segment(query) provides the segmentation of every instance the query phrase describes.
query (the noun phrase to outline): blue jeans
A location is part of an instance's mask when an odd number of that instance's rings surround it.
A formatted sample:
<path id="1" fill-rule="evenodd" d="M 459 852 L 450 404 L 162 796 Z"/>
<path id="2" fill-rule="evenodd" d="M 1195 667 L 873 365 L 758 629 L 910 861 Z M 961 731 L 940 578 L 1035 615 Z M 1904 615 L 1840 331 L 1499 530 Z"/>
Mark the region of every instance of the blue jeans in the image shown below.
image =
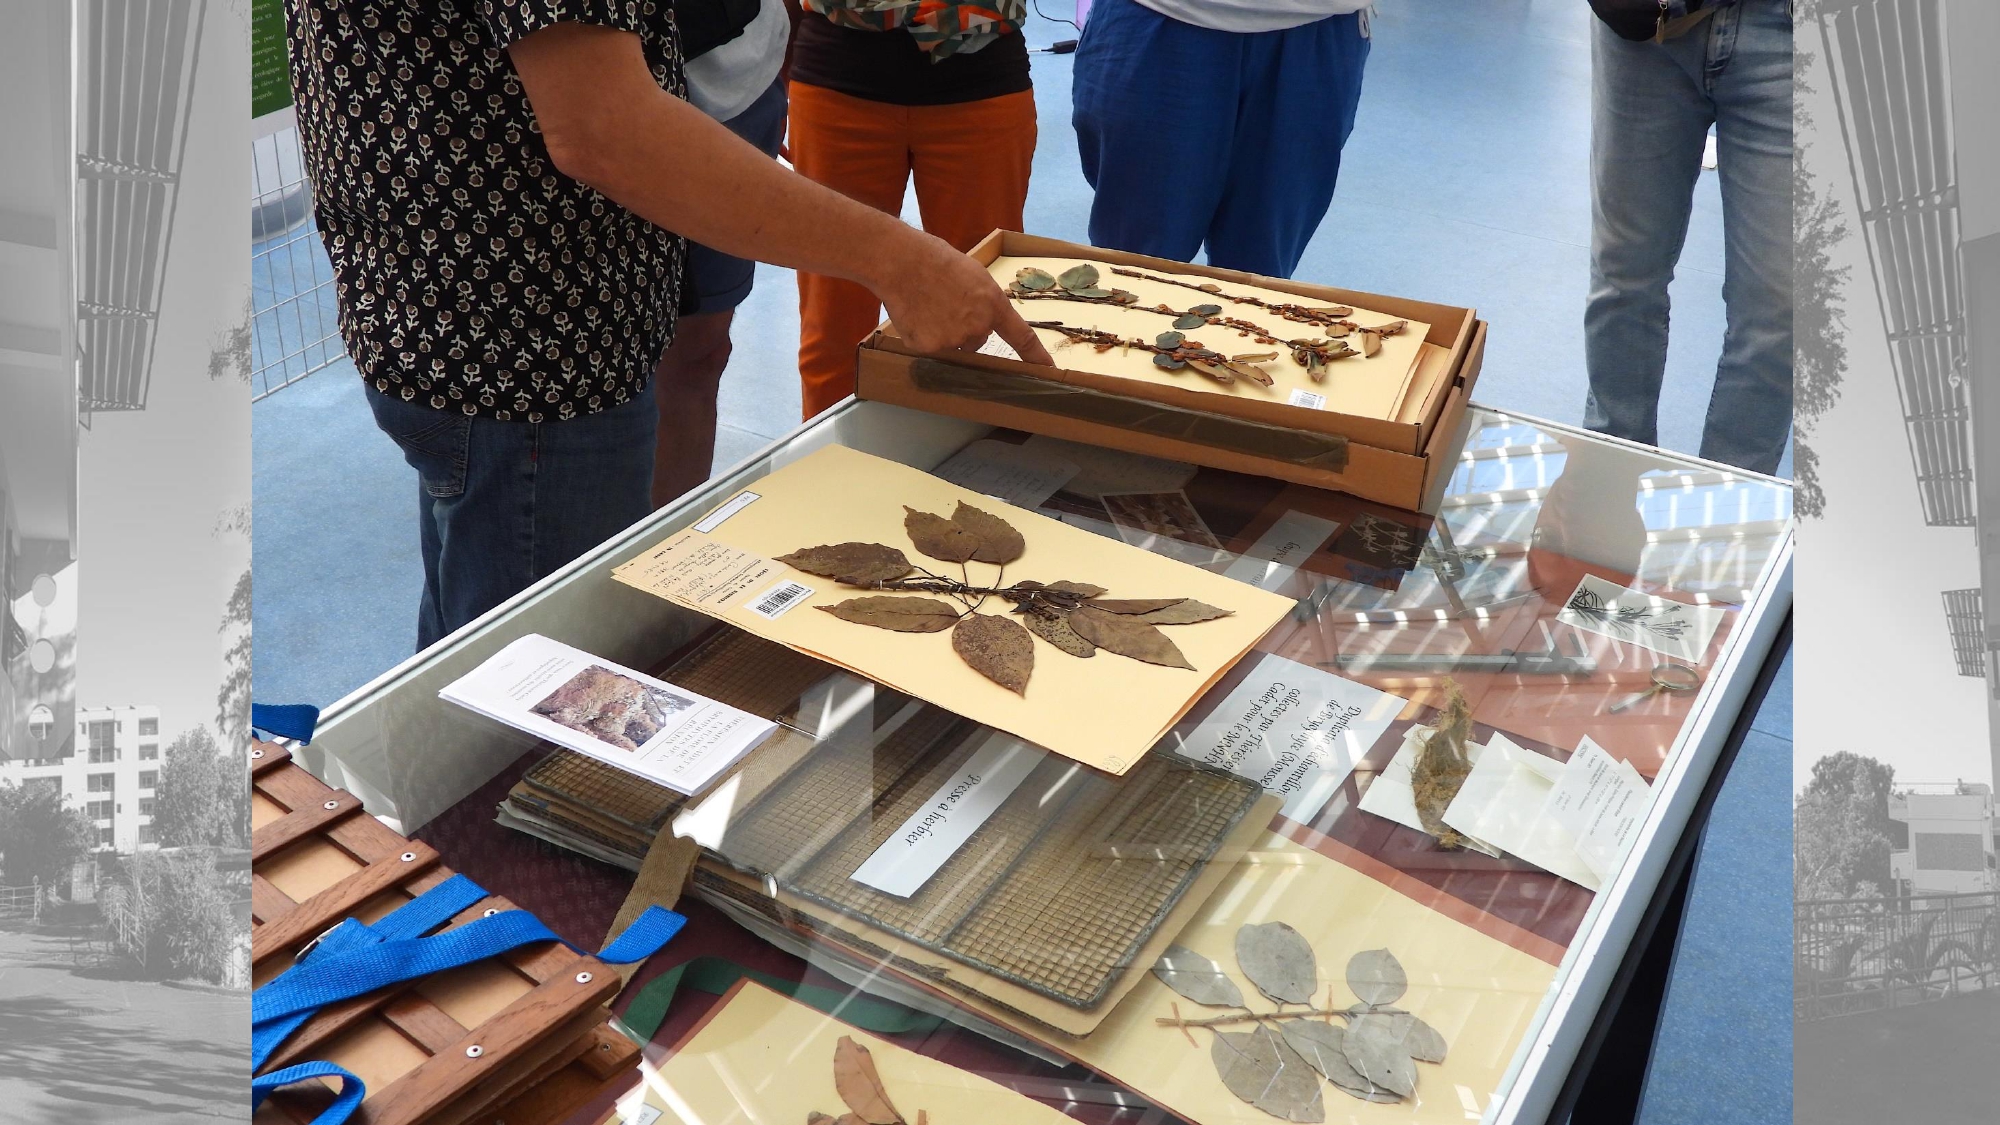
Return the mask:
<path id="1" fill-rule="evenodd" d="M 1663 44 L 1625 41 L 1593 20 L 1592 249 L 1590 289 L 1585 314 L 1585 346 L 1590 388 L 1584 417 L 1587 428 L 1653 445 L 1668 342 L 1670 281 L 1682 248 L 1709 126 L 1715 125 L 1724 226 L 1726 330 L 1699 455 L 1753 471 L 1775 472 L 1793 420 L 1792 22 L 1785 0 L 1744 0 L 1723 8 L 1688 34 Z"/>
<path id="2" fill-rule="evenodd" d="M 1286 30 L 1249 34 L 1208 30 L 1171 19 L 1130 0 L 1099 0 L 1090 12 L 1073 64 L 1073 118 L 1084 175 L 1094 189 L 1088 236 L 1098 246 L 1189 262 L 1206 245 L 1209 264 L 1273 276 L 1290 277 L 1332 200 L 1343 146 L 1353 127 L 1369 45 L 1356 14 L 1331 17 Z"/>
<path id="3" fill-rule="evenodd" d="M 599 413 L 546 423 L 503 422 L 442 411 L 367 389 L 367 396 L 379 426 L 398 446 L 419 477 L 419 527 L 425 582 L 419 610 L 418 648 L 425 648 L 649 514 L 657 411 L 651 383 L 635 400 Z"/>

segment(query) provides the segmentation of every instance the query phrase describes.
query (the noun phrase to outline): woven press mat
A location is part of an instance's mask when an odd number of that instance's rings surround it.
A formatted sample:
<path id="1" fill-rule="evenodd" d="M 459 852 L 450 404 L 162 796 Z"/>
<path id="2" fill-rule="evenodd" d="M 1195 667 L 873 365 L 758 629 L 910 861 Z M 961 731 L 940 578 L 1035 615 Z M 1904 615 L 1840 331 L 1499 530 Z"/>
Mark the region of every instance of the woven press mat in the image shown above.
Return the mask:
<path id="1" fill-rule="evenodd" d="M 1016 1009 L 1044 1010 L 1050 1000 L 1077 1017 L 1060 1022 L 1087 1027 L 1122 980 L 1151 963 L 1141 952 L 1174 931 L 1169 919 L 1199 904 L 1204 877 L 1232 866 L 1238 849 L 1227 847 L 1243 826 L 1262 827 L 1252 812 L 1263 796 L 1255 783 L 1171 755 L 1153 754 L 1120 779 L 1051 755 L 1038 764 L 961 847 L 908 898 L 880 892 L 850 876 L 917 811 L 934 801 L 938 787 L 956 776 L 990 732 L 930 705 L 912 702 L 906 720 L 873 745 L 824 743 L 761 792 L 744 796 L 715 858 L 704 861 L 702 887 L 760 909 L 797 904 L 779 919 L 879 953 L 900 942 L 947 958 L 974 971 L 955 975 L 961 988 Z"/>
<path id="2" fill-rule="evenodd" d="M 335 1063 L 362 1079 L 368 1094 L 350 1121 L 360 1125 L 552 1125 L 602 1093 L 628 1085 L 639 1060 L 639 1047 L 609 1028 L 606 1004 L 622 984 L 617 971 L 553 942 L 538 942 L 494 958 L 327 1006 L 282 1043 L 261 1073 L 308 1061 Z M 365 812 L 356 796 L 324 785 L 273 744 L 256 743 L 252 750 L 252 979 L 259 988 L 281 974 L 310 942 L 349 916 L 371 924 L 454 876 L 429 845 L 405 839 Z M 333 1086 L 306 1082 L 275 1091 L 255 1114 L 258 1125 L 308 1124 L 333 1100 Z M 453 917 L 446 929 L 515 907 L 504 898 L 490 895 Z"/>

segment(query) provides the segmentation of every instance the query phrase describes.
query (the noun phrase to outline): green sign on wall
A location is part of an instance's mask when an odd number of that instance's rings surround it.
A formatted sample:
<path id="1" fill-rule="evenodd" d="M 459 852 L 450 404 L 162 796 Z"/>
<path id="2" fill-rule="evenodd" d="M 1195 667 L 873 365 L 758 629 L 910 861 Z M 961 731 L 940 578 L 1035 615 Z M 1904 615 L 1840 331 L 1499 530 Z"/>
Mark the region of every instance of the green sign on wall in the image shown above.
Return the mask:
<path id="1" fill-rule="evenodd" d="M 251 99 L 253 118 L 286 108 L 292 104 L 285 38 L 286 32 L 282 0 L 252 0 L 251 50 L 252 54 L 252 84 Z"/>

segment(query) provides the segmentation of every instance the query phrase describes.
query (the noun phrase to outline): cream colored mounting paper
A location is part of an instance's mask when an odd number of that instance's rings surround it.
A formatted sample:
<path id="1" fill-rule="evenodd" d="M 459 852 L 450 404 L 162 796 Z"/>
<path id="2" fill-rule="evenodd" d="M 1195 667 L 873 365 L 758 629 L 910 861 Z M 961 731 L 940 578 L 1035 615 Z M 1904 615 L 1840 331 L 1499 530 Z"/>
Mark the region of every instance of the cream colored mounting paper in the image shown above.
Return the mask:
<path id="1" fill-rule="evenodd" d="M 802 1125 L 815 1112 L 837 1117 L 849 1112 L 834 1086 L 834 1053 L 841 1037 L 849 1037 L 869 1052 L 891 1105 L 905 1121 L 917 1121 L 919 1112 L 936 1125 L 1074 1125 L 1074 1119 L 978 1075 L 885 1041 L 751 981 L 744 981 L 632 1094 L 621 1100 L 614 1121 L 626 1125 Z"/>
<path id="2" fill-rule="evenodd" d="M 1010 506 L 911 468 L 836 445 L 814 453 L 756 482 L 756 500 L 742 504 L 726 519 L 679 533 L 613 571 L 619 580 L 1100 769 L 1122 775 L 1233 664 L 1291 609 L 1292 600 Z M 918 553 L 903 528 L 904 505 L 949 517 L 960 501 L 1003 517 L 1024 535 L 1027 553 L 1006 568 L 966 563 L 974 585 L 1003 585 L 1021 580 L 1089 582 L 1106 588 L 1111 598 L 1188 597 L 1235 612 L 1218 620 L 1163 628 L 1195 670 L 1161 667 L 1101 651 L 1087 659 L 1071 657 L 1036 638 L 1035 668 L 1023 696 L 977 674 L 952 652 L 951 633 L 898 633 L 840 620 L 815 608 L 879 593 L 845 587 L 772 560 L 814 545 L 860 542 L 890 545 L 938 574 L 959 569 Z M 1011 606 L 990 598 L 981 613 L 1006 614 Z"/>
<path id="3" fill-rule="evenodd" d="M 1249 321 L 1265 328 L 1281 343 L 1265 346 L 1231 328 L 1215 325 L 1185 331 L 1183 336 L 1225 356 L 1278 351 L 1278 358 L 1262 365 L 1275 381 L 1271 388 L 1239 379 L 1222 385 L 1190 369 L 1169 371 L 1154 365 L 1152 352 L 1115 348 L 1099 354 L 1090 345 L 1069 343 L 1061 333 L 1048 329 L 1036 330 L 1060 367 L 1215 393 L 1290 402 L 1295 390 L 1325 397 L 1321 409 L 1363 417 L 1396 420 L 1417 368 L 1430 325 L 1412 320 L 1400 334 L 1382 338 L 1380 351 L 1374 357 L 1354 356 L 1329 363 L 1324 381 L 1316 382 L 1291 357 L 1284 340 L 1328 338 L 1324 327 L 1286 320 L 1271 311 L 1183 287 L 1115 274 L 1110 264 L 1092 263 L 1100 272 L 1099 288 L 1127 290 L 1140 298 L 1135 307 L 1048 299 L 1017 300 L 1016 309 L 1028 321 L 1055 320 L 1074 327 L 1098 329 L 1148 341 L 1172 328 L 1173 318 L 1150 309 L 1163 303 L 1179 311 L 1201 304 L 1220 304 L 1223 316 Z M 1057 276 L 1086 259 L 1000 256 L 988 268 L 1002 287 L 1011 284 L 1020 269 L 1035 266 Z M 1225 291 L 1271 302 L 1324 307 L 1327 301 L 1236 282 L 1218 283 Z M 1403 319 L 1355 307 L 1349 319 L 1365 327 Z M 1344 338 L 1359 352 L 1359 337 Z M 1157 270 L 1140 270 L 1158 276 L 1168 276 Z"/>
<path id="4" fill-rule="evenodd" d="M 1487 1112 L 1555 974 L 1555 967 L 1478 930 L 1444 917 L 1401 891 L 1325 856 L 1276 836 L 1267 836 L 1175 939 L 1218 964 L 1259 1014 L 1277 1010 L 1241 973 L 1235 954 L 1235 937 L 1242 924 L 1281 921 L 1297 930 L 1314 950 L 1316 966 L 1315 1006 L 1345 1007 L 1357 1001 L 1345 980 L 1345 967 L 1354 953 L 1387 947 L 1405 969 L 1410 987 L 1394 1005 L 1414 1013 L 1444 1035 L 1448 1049 L 1444 1064 L 1419 1063 L 1416 1098 L 1391 1105 L 1362 1102 L 1322 1082 L 1326 1123 L 1426 1123 L 1463 1125 Z M 1223 1086 L 1210 1059 L 1212 1032 L 1158 1025 L 1159 1017 L 1206 1018 L 1230 1013 L 1187 1001 L 1148 972 L 1093 1034 L 1062 1046 L 1066 1053 L 1194 1125 L 1270 1125 L 1277 1120 L 1237 1098 Z"/>

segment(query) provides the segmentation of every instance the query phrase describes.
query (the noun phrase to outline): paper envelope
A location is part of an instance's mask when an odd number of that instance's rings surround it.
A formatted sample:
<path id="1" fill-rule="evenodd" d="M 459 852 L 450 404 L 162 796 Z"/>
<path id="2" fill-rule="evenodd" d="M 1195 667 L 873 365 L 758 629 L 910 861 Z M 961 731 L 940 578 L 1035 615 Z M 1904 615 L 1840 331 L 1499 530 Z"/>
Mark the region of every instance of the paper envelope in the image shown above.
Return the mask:
<path id="1" fill-rule="evenodd" d="M 613 571 L 619 580 L 1115 775 L 1127 771 L 1208 688 L 1294 606 L 1293 600 L 1006 505 L 909 467 L 842 447 L 830 445 L 764 478 L 696 523 Z M 921 556 L 904 529 L 905 506 L 949 517 L 961 501 L 1004 518 L 1025 537 L 1026 552 L 1004 568 L 975 562 L 964 565 L 973 586 L 1009 585 L 1020 580 L 1088 582 L 1106 588 L 1109 598 L 1186 597 L 1234 611 L 1230 616 L 1195 624 L 1163 627 L 1194 670 L 1153 665 L 1100 650 L 1089 659 L 1070 656 L 1037 638 L 1034 642 L 1034 669 L 1020 695 L 974 672 L 952 649 L 952 633 L 900 633 L 845 621 L 817 609 L 852 598 L 882 595 L 804 573 L 773 559 L 807 547 L 855 542 L 889 545 L 936 573 L 956 575 L 958 567 Z M 1006 616 L 1011 606 L 991 597 L 978 612 Z"/>

